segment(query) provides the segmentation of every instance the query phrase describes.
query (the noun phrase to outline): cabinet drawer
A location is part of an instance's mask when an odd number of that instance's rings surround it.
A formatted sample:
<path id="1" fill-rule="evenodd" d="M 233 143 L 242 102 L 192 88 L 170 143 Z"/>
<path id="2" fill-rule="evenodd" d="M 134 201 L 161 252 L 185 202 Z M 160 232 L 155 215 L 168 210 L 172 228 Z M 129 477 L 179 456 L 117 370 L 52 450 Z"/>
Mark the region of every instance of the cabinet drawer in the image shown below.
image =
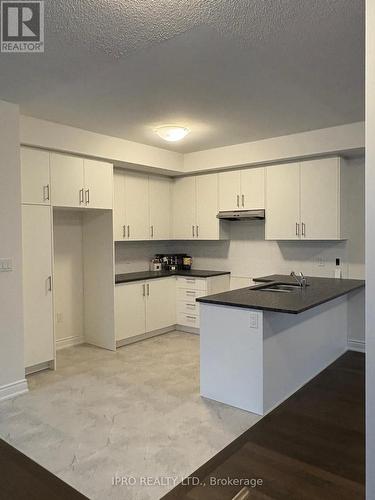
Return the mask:
<path id="1" fill-rule="evenodd" d="M 199 303 L 195 302 L 195 299 L 194 301 L 184 302 L 178 302 L 177 307 L 177 314 L 182 313 L 189 315 L 194 315 L 199 316 L 199 309 L 200 311 Z"/>
<path id="2" fill-rule="evenodd" d="M 177 291 L 177 302 L 194 302 L 196 298 L 201 297 L 207 295 L 206 291 L 190 289 L 178 288 Z"/>
<path id="3" fill-rule="evenodd" d="M 207 280 L 205 279 L 200 278 L 188 277 L 177 276 L 177 288 L 190 288 L 188 289 L 207 291 Z"/>
<path id="4" fill-rule="evenodd" d="M 189 326 L 195 328 L 199 328 L 199 318 L 200 317 L 195 314 L 188 314 L 184 313 L 180 312 L 182 313 L 177 313 L 177 324 L 185 326 Z"/>

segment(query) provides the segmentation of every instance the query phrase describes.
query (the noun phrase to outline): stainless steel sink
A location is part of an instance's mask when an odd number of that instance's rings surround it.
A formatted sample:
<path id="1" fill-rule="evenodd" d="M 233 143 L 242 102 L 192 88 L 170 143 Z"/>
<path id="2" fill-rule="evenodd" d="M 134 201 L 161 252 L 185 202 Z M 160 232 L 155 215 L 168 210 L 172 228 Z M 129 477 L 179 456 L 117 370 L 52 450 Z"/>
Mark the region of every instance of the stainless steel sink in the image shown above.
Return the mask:
<path id="1" fill-rule="evenodd" d="M 296 292 L 302 288 L 297 284 L 296 285 L 292 284 L 274 283 L 269 283 L 267 284 L 258 285 L 256 286 L 251 288 L 252 290 L 261 291 L 271 292 L 284 293 L 291 293 Z"/>

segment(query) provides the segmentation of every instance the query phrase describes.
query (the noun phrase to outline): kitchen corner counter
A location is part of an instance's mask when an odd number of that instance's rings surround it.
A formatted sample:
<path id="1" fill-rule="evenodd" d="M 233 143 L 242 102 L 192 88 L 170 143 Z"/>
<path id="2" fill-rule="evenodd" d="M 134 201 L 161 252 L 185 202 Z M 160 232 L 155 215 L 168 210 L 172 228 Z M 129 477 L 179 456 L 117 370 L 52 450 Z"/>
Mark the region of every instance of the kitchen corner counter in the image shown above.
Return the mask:
<path id="1" fill-rule="evenodd" d="M 349 293 L 365 286 L 365 282 L 360 280 L 307 277 L 308 286 L 305 288 L 296 288 L 296 290 L 290 293 L 280 293 L 269 291 L 262 291 L 256 288 L 262 283 L 273 283 L 294 284 L 295 280 L 292 277 L 284 275 L 272 275 L 253 279 L 260 284 L 251 287 L 243 288 L 209 296 L 198 298 L 197 302 L 212 304 L 259 310 L 278 312 L 292 314 L 298 314 Z"/>
<path id="2" fill-rule="evenodd" d="M 147 280 L 175 276 L 180 276 L 196 278 L 207 278 L 224 275 L 228 275 L 231 273 L 228 271 L 221 271 L 199 270 L 191 269 L 193 270 L 158 271 L 148 271 L 128 273 L 120 274 L 116 274 L 115 279 L 115 284 L 128 283 L 130 282 Z"/>

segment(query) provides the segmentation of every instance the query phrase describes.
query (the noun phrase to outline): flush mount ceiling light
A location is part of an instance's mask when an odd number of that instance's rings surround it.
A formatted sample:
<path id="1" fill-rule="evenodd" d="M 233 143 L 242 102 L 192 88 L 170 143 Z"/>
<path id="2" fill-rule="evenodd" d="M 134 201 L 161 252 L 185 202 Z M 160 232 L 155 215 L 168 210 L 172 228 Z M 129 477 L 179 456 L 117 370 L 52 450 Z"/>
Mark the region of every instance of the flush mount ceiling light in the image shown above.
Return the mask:
<path id="1" fill-rule="evenodd" d="M 164 140 L 171 142 L 175 142 L 180 140 L 184 138 L 190 131 L 190 129 L 181 126 L 171 125 L 165 125 L 155 129 L 156 134 L 157 134 Z"/>

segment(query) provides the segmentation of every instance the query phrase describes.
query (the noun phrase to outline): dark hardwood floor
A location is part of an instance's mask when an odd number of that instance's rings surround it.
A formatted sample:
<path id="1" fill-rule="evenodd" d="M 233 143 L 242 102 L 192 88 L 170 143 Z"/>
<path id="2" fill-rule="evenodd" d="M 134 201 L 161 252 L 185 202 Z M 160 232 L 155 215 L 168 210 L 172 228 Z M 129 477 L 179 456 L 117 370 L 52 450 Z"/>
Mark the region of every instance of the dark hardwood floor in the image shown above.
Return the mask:
<path id="1" fill-rule="evenodd" d="M 85 497 L 48 471 L 2 440 L 0 440 L 0 500 L 87 500 Z"/>
<path id="2" fill-rule="evenodd" d="M 249 486 L 237 500 L 248 498 L 263 500 L 326 500 L 334 498 L 342 500 L 360 500 L 364 498 L 365 450 L 364 433 L 364 354 L 348 352 L 299 391 L 191 475 L 189 484 L 181 484 L 163 498 L 167 500 L 210 500 L 231 499 L 240 492 L 245 484 L 218 486 L 210 483 L 218 479 L 259 479 L 263 484 L 253 488 Z M 0 500 L 78 500 L 86 498 L 49 472 L 0 439 Z M 193 479 L 199 481 L 198 485 L 192 484 Z"/>
<path id="3" fill-rule="evenodd" d="M 348 352 L 281 405 L 269 414 L 195 472 L 185 483 L 179 485 L 164 497 L 165 500 L 210 500 L 231 499 L 235 497 L 242 500 L 246 498 L 268 500 L 329 500 L 335 498 L 342 500 L 360 500 L 365 498 L 365 448 L 364 425 L 365 420 L 364 395 L 364 372 L 365 356 L 359 353 Z M 241 484 L 215 485 L 215 481 L 226 478 L 244 480 Z M 253 487 L 245 483 L 251 479 L 260 479 L 263 484 Z"/>

